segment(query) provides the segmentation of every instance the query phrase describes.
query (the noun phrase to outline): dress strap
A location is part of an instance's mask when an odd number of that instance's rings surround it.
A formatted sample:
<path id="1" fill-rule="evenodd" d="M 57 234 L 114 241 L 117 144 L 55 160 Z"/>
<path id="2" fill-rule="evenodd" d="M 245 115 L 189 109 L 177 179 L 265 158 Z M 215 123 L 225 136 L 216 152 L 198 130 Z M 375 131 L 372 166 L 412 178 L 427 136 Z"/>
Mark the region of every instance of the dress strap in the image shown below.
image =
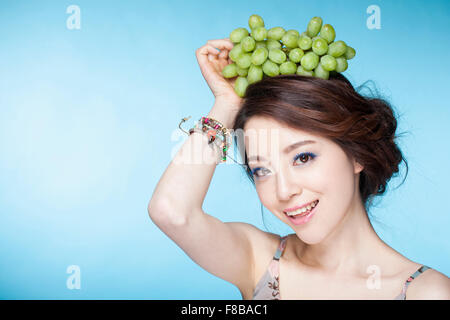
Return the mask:
<path id="1" fill-rule="evenodd" d="M 409 277 L 404 284 L 402 292 L 403 295 L 406 295 L 406 292 L 407 288 L 411 282 L 421 274 L 428 269 L 430 269 L 431 268 L 425 265 L 423 265 Z"/>
<path id="2" fill-rule="evenodd" d="M 286 243 L 288 235 L 287 235 L 280 238 L 280 243 L 273 258 L 273 259 L 278 261 L 280 258 L 286 246 Z"/>

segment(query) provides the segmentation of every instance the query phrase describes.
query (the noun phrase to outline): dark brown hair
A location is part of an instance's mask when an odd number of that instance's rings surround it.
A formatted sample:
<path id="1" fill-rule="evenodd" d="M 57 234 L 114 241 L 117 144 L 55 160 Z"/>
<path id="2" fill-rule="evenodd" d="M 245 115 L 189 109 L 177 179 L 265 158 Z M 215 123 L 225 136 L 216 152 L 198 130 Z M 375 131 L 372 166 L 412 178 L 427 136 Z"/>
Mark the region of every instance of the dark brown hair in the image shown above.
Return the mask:
<path id="1" fill-rule="evenodd" d="M 252 117 L 256 116 L 269 117 L 291 128 L 295 128 L 316 134 L 330 139 L 339 145 L 349 156 L 353 158 L 365 168 L 360 174 L 359 189 L 363 203 L 367 208 L 372 197 L 376 195 L 381 195 L 385 192 L 387 183 L 394 174 L 398 173 L 400 163 L 404 160 L 408 173 L 408 165 L 395 141 L 396 137 L 397 121 L 391 106 L 385 99 L 377 97 L 366 97 L 356 91 L 348 79 L 341 74 L 335 73 L 327 80 L 314 77 L 295 75 L 282 75 L 274 77 L 269 77 L 248 86 L 240 110 L 236 116 L 233 128 L 235 132 L 239 129 L 243 130 L 245 124 Z M 239 150 L 245 162 L 244 170 L 251 181 L 255 185 L 252 173 L 248 166 L 246 150 Z M 244 145 L 236 143 L 238 147 Z"/>

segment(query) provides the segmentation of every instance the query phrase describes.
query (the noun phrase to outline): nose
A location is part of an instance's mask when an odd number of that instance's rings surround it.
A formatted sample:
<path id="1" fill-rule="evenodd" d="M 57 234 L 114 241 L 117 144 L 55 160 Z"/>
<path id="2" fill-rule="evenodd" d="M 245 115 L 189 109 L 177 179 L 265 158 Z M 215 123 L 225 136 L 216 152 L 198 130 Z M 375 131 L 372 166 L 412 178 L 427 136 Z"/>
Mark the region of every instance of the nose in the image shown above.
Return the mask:
<path id="1" fill-rule="evenodd" d="M 276 175 L 276 189 L 277 195 L 280 201 L 287 201 L 291 198 L 296 195 L 300 195 L 302 193 L 303 189 L 300 182 L 295 180 L 293 174 L 287 169 L 280 169 Z"/>

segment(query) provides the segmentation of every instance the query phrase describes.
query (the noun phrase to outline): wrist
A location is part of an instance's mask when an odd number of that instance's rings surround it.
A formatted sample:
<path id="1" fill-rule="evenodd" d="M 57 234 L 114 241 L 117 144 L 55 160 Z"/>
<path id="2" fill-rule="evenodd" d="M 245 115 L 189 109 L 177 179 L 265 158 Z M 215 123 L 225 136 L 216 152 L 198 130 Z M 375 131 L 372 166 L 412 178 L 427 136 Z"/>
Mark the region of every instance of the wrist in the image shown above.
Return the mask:
<path id="1" fill-rule="evenodd" d="M 236 115 L 239 110 L 239 104 L 232 104 L 224 102 L 216 101 L 214 105 L 206 117 L 210 117 L 218 121 L 223 124 L 226 128 L 231 129 L 234 123 L 234 120 Z"/>

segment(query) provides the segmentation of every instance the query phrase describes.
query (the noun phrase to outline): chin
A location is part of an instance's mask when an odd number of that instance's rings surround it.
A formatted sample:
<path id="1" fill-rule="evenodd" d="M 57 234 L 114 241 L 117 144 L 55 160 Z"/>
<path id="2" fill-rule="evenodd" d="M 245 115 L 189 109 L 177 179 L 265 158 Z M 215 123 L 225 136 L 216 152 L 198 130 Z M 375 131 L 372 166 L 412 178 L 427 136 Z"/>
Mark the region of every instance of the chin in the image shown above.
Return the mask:
<path id="1" fill-rule="evenodd" d="M 297 235 L 300 240 L 304 243 L 309 245 L 313 245 L 321 243 L 325 237 L 324 235 L 316 234 L 318 233 L 311 234 L 307 234 L 307 232 L 303 232 L 299 231 L 301 232 L 296 232 Z"/>

